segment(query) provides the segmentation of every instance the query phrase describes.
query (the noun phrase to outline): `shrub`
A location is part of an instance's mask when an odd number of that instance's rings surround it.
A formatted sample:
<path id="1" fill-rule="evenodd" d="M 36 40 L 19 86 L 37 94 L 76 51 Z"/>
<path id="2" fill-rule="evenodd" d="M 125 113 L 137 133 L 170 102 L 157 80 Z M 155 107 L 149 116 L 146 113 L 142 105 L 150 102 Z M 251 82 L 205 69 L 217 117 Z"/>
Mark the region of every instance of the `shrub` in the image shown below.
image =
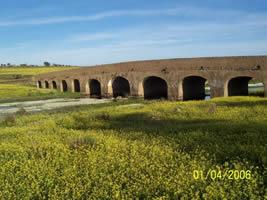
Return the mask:
<path id="1" fill-rule="evenodd" d="M 7 115 L 4 120 L 4 124 L 7 126 L 11 126 L 15 125 L 16 121 L 16 116 L 13 114 L 9 114 L 11 115 Z"/>
<path id="2" fill-rule="evenodd" d="M 217 108 L 217 105 L 214 103 L 212 103 L 209 108 L 208 111 L 208 113 L 215 113 Z"/>
<path id="3" fill-rule="evenodd" d="M 111 118 L 109 114 L 107 113 L 102 113 L 97 115 L 96 114 L 95 119 L 105 121 L 109 121 Z"/>
<path id="4" fill-rule="evenodd" d="M 93 138 L 89 136 L 81 136 L 77 137 L 69 139 L 69 145 L 70 149 L 77 149 L 81 148 L 92 147 L 96 145 L 96 140 Z"/>
<path id="5" fill-rule="evenodd" d="M 19 79 L 23 77 L 21 74 L 16 74 L 12 76 L 16 79 Z"/>

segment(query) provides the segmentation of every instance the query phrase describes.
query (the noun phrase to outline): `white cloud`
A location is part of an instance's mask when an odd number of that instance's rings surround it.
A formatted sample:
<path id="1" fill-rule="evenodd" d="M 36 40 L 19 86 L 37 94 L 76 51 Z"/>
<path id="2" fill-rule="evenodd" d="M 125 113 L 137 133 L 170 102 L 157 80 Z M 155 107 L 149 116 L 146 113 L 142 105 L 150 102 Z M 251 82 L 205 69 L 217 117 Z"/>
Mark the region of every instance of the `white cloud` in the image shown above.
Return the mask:
<path id="1" fill-rule="evenodd" d="M 132 46 L 136 46 L 140 44 L 165 44 L 191 42 L 201 41 L 205 41 L 213 39 L 220 41 L 224 39 L 239 38 L 250 34 L 254 34 L 254 35 L 267 29 L 267 21 L 262 20 L 254 21 L 248 21 L 243 19 L 238 19 L 234 22 L 212 23 L 199 22 L 167 24 L 149 24 L 141 26 L 123 28 L 119 30 L 115 30 L 109 31 L 78 34 L 71 35 L 65 38 L 65 42 L 74 42 L 79 43 L 81 42 L 89 45 L 93 42 L 105 41 L 105 42 L 113 45 L 119 43 L 122 45 Z"/>
<path id="2" fill-rule="evenodd" d="M 104 32 L 100 33 L 95 33 L 83 34 L 79 34 L 71 36 L 67 39 L 68 41 L 73 42 L 79 42 L 90 41 L 103 40 L 115 38 L 117 36 L 114 33 Z"/>
<path id="3" fill-rule="evenodd" d="M 0 26 L 6 26 L 27 25 L 38 25 L 53 24 L 70 22 L 85 21 L 94 21 L 112 17 L 133 16 L 145 16 L 166 15 L 172 15 L 177 14 L 182 11 L 183 11 L 183 8 L 172 8 L 168 9 L 164 9 L 138 10 L 119 10 L 109 11 L 93 14 L 95 15 L 81 16 L 66 16 L 54 17 L 38 19 L 28 19 L 20 20 L 4 21 L 0 21 Z"/>
<path id="4" fill-rule="evenodd" d="M 17 63 L 34 63 L 39 64 L 46 60 L 55 63 L 59 63 L 88 66 L 98 64 L 113 63 L 134 60 L 160 59 L 167 58 L 190 57 L 213 56 L 227 56 L 250 55 L 263 55 L 267 53 L 267 45 L 266 47 L 267 40 L 261 41 L 252 41 L 230 42 L 210 42 L 188 43 L 178 44 L 169 43 L 167 46 L 166 44 L 171 41 L 166 40 L 156 43 L 153 42 L 143 43 L 139 40 L 137 43 L 133 42 L 129 44 L 125 43 L 119 43 L 115 45 L 100 45 L 95 47 L 83 48 L 77 48 L 42 50 L 34 52 L 13 52 L 12 56 L 9 54 L 1 53 L 1 57 L 3 56 L 7 62 L 16 59 Z"/>
<path id="5" fill-rule="evenodd" d="M 251 31 L 267 31 L 265 26 L 258 22 L 253 23 L 245 21 L 240 21 L 235 23 L 230 23 L 218 24 L 212 23 L 174 24 L 153 24 L 141 26 L 125 28 L 120 30 L 94 33 L 71 35 L 60 41 L 55 41 L 52 43 L 45 41 L 35 41 L 40 46 L 36 50 L 36 44 L 33 42 L 18 43 L 17 46 L 6 49 L 0 49 L 0 60 L 5 60 L 6 63 L 16 59 L 16 63 L 34 63 L 39 64 L 46 60 L 56 63 L 87 65 L 99 64 L 132 60 L 155 59 L 177 57 L 214 56 L 248 55 L 267 54 L 267 39 L 260 41 L 256 38 L 249 39 L 250 37 L 246 36 Z M 245 39 L 238 39 L 245 35 Z M 84 47 L 80 47 L 80 42 Z M 99 40 L 104 42 L 98 43 Z"/>
<path id="6" fill-rule="evenodd" d="M 72 16 L 59 16 L 43 18 L 37 18 L 10 20 L 0 20 L 0 26 L 12 26 L 35 25 L 39 25 L 54 24 L 72 22 L 93 21 L 102 20 L 108 18 L 121 17 L 134 16 L 132 17 L 151 16 L 170 16 L 174 15 L 195 17 L 200 18 L 210 17 L 215 18 L 217 17 L 222 18 L 226 18 L 234 20 L 236 17 L 240 17 L 249 18 L 255 21 L 259 17 L 266 19 L 266 14 L 249 14 L 249 15 L 245 12 L 240 11 L 236 10 L 218 10 L 206 8 L 197 7 L 189 6 L 180 6 L 178 7 L 162 9 L 147 9 L 125 10 L 114 10 L 103 12 L 98 13 L 90 15 Z"/>

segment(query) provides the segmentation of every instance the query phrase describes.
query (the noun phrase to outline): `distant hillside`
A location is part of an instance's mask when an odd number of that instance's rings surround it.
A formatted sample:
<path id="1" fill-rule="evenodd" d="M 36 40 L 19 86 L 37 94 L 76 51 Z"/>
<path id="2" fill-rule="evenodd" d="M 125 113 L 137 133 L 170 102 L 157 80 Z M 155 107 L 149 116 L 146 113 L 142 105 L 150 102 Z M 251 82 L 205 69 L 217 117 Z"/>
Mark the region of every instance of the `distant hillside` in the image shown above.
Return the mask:
<path id="1" fill-rule="evenodd" d="M 31 85 L 35 83 L 32 83 L 32 76 L 39 74 L 47 73 L 50 72 L 59 71 L 76 68 L 77 67 L 56 67 L 50 66 L 52 67 L 0 67 L 0 84 L 16 84 Z"/>

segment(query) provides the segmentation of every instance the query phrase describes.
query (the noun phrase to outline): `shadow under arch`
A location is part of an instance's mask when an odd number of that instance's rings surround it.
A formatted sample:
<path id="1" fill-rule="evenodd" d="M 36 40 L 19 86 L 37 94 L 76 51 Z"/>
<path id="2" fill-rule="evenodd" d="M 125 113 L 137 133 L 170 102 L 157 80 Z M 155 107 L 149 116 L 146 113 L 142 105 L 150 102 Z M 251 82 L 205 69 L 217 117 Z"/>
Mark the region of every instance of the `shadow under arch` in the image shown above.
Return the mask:
<path id="1" fill-rule="evenodd" d="M 250 76 L 238 76 L 231 78 L 227 83 L 227 95 L 230 96 L 264 96 L 264 83 L 261 81 L 257 79 Z"/>
<path id="2" fill-rule="evenodd" d="M 48 89 L 49 87 L 49 82 L 47 81 L 45 81 L 45 88 Z"/>
<path id="3" fill-rule="evenodd" d="M 157 76 L 149 76 L 144 79 L 143 83 L 144 99 L 163 99 L 161 98 L 167 99 L 168 97 L 168 86 L 167 82 L 163 79 Z"/>
<path id="4" fill-rule="evenodd" d="M 88 83 L 89 83 L 89 93 L 91 98 L 101 98 L 101 84 L 98 80 L 94 79 L 90 79 Z"/>
<path id="5" fill-rule="evenodd" d="M 205 88 L 207 81 L 207 79 L 202 77 L 203 76 L 199 76 L 191 75 L 193 76 L 188 76 L 184 78 L 182 82 L 183 94 L 183 100 L 204 100 L 206 97 L 206 92 Z"/>
<path id="6" fill-rule="evenodd" d="M 53 89 L 57 89 L 57 85 L 56 81 L 52 81 L 52 85 Z"/>
<path id="7" fill-rule="evenodd" d="M 66 81 L 64 80 L 63 79 L 61 85 L 62 83 L 62 90 L 63 92 L 67 92 L 68 90 L 68 86 Z"/>
<path id="8" fill-rule="evenodd" d="M 76 92 L 80 92 L 81 90 L 80 85 L 80 81 L 78 79 L 74 79 L 73 82 L 73 91 Z"/>
<path id="9" fill-rule="evenodd" d="M 37 82 L 38 88 L 42 88 L 42 82 L 40 81 Z"/>
<path id="10" fill-rule="evenodd" d="M 112 86 L 113 97 L 115 98 L 119 96 L 124 97 L 128 97 L 130 94 L 130 86 L 129 82 L 126 78 L 120 76 L 116 77 L 113 81 Z"/>

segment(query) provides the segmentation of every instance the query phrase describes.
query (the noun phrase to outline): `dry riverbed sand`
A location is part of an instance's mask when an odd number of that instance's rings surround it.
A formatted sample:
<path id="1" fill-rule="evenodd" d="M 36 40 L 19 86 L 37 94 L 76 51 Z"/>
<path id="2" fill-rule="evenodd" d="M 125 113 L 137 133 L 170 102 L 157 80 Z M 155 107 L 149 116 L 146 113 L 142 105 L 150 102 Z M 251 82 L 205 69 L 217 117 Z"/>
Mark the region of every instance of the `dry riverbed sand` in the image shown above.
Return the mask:
<path id="1" fill-rule="evenodd" d="M 47 110 L 52 110 L 58 108 L 73 106 L 86 105 L 93 104 L 97 104 L 109 102 L 112 100 L 108 99 L 98 99 L 82 98 L 80 99 L 51 99 L 47 100 L 29 101 L 22 102 L 4 103 L 0 104 L 0 118 L 9 114 L 15 113 L 22 109 L 23 109 L 27 112 L 35 112 Z"/>

